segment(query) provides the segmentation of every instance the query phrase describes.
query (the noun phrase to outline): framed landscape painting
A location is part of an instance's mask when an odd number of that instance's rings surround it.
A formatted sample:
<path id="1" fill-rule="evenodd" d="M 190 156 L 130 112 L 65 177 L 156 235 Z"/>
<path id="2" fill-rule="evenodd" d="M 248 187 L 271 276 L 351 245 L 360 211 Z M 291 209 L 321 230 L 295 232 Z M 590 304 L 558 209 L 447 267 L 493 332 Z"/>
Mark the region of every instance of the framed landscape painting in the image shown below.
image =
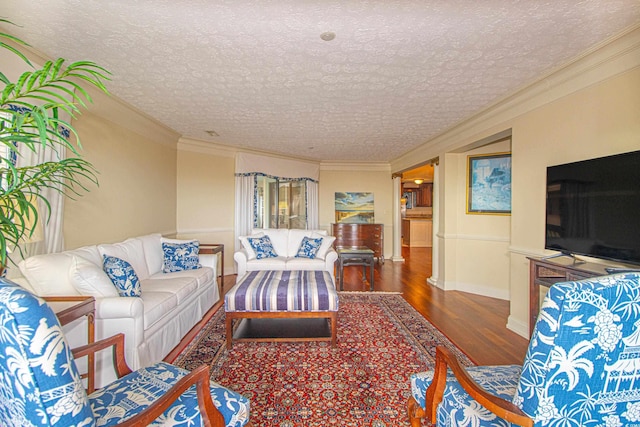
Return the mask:
<path id="1" fill-rule="evenodd" d="M 467 179 L 467 214 L 498 214 L 507 215 L 511 213 L 511 153 L 497 153 L 492 154 L 468 156 Z"/>
<path id="2" fill-rule="evenodd" d="M 335 219 L 337 223 L 374 223 L 374 198 L 372 192 L 335 192 Z"/>

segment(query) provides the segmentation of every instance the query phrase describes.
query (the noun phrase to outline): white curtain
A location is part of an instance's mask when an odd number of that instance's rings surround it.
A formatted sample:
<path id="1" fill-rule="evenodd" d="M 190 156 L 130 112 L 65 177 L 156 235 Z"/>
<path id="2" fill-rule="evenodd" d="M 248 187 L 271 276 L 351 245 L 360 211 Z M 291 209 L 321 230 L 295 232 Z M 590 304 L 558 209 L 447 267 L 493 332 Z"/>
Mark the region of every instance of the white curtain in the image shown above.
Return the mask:
<path id="1" fill-rule="evenodd" d="M 43 240 L 26 243 L 22 244 L 25 257 L 41 254 L 59 252 L 64 249 L 63 230 L 64 197 L 62 193 L 51 188 L 40 189 L 40 194 L 47 199 L 50 205 L 50 211 L 42 201 L 38 200 L 39 223 L 42 227 Z M 21 149 L 15 165 L 19 167 L 30 166 L 51 161 L 60 161 L 60 155 L 64 155 L 65 151 L 62 147 L 58 147 L 59 153 L 49 146 L 44 147 L 40 146 L 36 153 L 26 148 Z"/>
<path id="2" fill-rule="evenodd" d="M 235 179 L 235 251 L 241 250 L 241 244 L 239 240 L 239 236 L 244 236 L 249 234 L 253 228 L 254 214 L 255 175 L 237 175 Z"/>
<path id="3" fill-rule="evenodd" d="M 313 230 L 318 229 L 319 225 L 319 202 L 318 187 L 318 183 L 310 180 L 306 180 L 307 213 L 306 211 L 307 219 L 307 229 Z"/>

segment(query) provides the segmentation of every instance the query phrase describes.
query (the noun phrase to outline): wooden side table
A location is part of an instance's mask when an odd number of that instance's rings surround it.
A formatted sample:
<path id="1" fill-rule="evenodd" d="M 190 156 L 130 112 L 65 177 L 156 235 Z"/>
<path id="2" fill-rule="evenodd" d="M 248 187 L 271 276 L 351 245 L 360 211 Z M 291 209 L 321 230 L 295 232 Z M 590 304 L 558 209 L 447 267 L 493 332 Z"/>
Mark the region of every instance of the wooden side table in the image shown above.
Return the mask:
<path id="1" fill-rule="evenodd" d="M 220 283 L 219 283 L 221 295 L 222 295 L 222 291 L 224 278 L 224 244 L 200 244 L 199 249 L 199 254 L 216 254 L 220 253 L 221 257 L 220 268 Z"/>
<path id="2" fill-rule="evenodd" d="M 340 286 L 340 290 L 343 290 L 344 280 L 344 267 L 354 265 L 363 265 L 363 280 L 366 280 L 366 268 L 368 265 L 370 272 L 370 290 L 374 291 L 374 251 L 366 247 L 357 247 L 355 248 L 337 248 L 338 258 L 338 279 Z"/>
<path id="3" fill-rule="evenodd" d="M 95 301 L 94 297 L 88 296 L 46 296 L 42 297 L 52 309 L 58 318 L 61 325 L 65 325 L 83 316 L 87 316 L 88 326 L 88 344 L 92 344 L 95 340 Z M 90 394 L 95 390 L 95 359 L 93 354 L 88 356 L 88 373 L 80 377 L 87 378 L 87 393 Z"/>

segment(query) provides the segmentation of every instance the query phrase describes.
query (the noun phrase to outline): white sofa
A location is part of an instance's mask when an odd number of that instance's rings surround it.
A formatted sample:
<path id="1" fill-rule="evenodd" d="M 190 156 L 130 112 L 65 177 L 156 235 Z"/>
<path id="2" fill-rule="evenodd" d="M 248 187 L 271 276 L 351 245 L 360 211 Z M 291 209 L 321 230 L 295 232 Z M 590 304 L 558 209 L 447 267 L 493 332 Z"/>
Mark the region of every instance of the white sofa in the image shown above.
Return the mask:
<path id="1" fill-rule="evenodd" d="M 216 270 L 217 255 L 200 255 L 201 268 L 170 273 L 162 273 L 164 257 L 161 241 L 167 241 L 158 233 L 125 240 L 119 243 L 89 246 L 63 252 L 30 257 L 19 264 L 20 270 L 32 291 L 39 296 L 70 295 L 92 295 L 96 301 L 95 334 L 97 339 L 106 338 L 121 332 L 125 333 L 125 356 L 130 368 L 137 369 L 162 360 L 180 341 L 184 336 L 220 298 Z M 142 297 L 121 297 L 102 267 L 102 255 L 111 255 L 129 262 L 140 280 Z M 97 385 L 106 384 L 115 378 L 109 353 L 96 358 Z M 86 343 L 86 322 L 84 327 L 65 328 L 65 333 L 72 346 Z"/>
<path id="2" fill-rule="evenodd" d="M 249 271 L 275 270 L 279 271 L 296 270 L 325 271 L 329 272 L 335 284 L 334 265 L 338 257 L 337 253 L 333 247 L 335 237 L 329 236 L 325 230 L 277 229 L 253 229 L 250 236 L 241 236 L 242 249 L 234 253 L 234 259 L 237 264 L 237 282 Z M 257 259 L 246 238 L 267 235 L 278 257 Z M 322 244 L 315 258 L 295 257 L 304 237 L 323 238 Z"/>

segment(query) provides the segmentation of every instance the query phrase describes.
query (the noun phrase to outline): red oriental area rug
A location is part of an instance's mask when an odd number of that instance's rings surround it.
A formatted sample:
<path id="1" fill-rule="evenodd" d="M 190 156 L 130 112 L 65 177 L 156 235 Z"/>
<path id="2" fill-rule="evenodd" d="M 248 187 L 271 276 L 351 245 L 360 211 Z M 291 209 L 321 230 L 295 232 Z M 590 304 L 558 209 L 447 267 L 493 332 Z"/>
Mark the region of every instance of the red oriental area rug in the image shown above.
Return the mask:
<path id="1" fill-rule="evenodd" d="M 231 350 L 225 350 L 224 308 L 220 308 L 188 347 L 179 355 L 174 363 L 187 369 L 192 369 L 204 363 L 210 364 L 211 379 L 247 396 L 251 402 L 251 421 L 254 427 L 272 426 L 287 427 L 350 426 L 372 426 L 376 427 L 409 426 L 406 410 L 406 402 L 410 394 L 410 374 L 430 369 L 434 365 L 436 345 L 443 345 L 452 350 L 460 359 L 464 365 L 471 366 L 472 362 L 440 332 L 405 301 L 401 295 L 375 292 L 341 292 L 338 320 L 338 343 L 335 349 L 327 342 L 276 343 L 236 342 Z"/>

